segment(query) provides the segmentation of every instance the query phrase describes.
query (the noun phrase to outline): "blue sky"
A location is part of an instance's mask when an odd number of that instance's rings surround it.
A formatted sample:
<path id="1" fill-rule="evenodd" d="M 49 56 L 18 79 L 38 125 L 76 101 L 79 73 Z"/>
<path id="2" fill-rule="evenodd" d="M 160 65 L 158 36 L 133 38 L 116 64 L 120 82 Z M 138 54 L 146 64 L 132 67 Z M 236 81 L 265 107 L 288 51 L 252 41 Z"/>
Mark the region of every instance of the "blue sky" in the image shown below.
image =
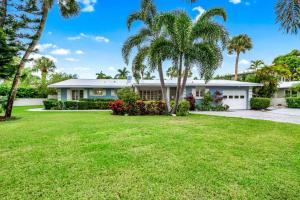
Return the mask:
<path id="1" fill-rule="evenodd" d="M 79 0 L 82 8 L 80 15 L 67 20 L 61 17 L 56 5 L 50 12 L 44 33 L 39 44 L 40 53 L 34 56 L 46 55 L 54 60 L 59 71 L 78 74 L 82 78 L 95 78 L 95 73 L 102 71 L 113 76 L 116 72 L 116 69 L 126 66 L 122 59 L 121 52 L 122 45 L 126 38 L 137 31 L 142 26 L 137 22 L 129 33 L 126 27 L 126 20 L 128 15 L 134 11 L 138 10 L 140 5 L 140 0 Z M 300 46 L 300 36 L 288 35 L 279 30 L 279 26 L 275 22 L 274 8 L 276 0 L 200 0 L 196 3 L 190 4 L 185 0 L 154 0 L 157 6 L 160 11 L 168 11 L 178 9 L 182 9 L 189 13 L 193 19 L 200 13 L 192 10 L 199 6 L 206 10 L 215 7 L 224 7 L 228 15 L 228 20 L 224 25 L 232 36 L 243 33 L 247 34 L 252 38 L 254 47 L 251 51 L 241 56 L 240 67 L 240 71 L 245 70 L 249 65 L 249 61 L 257 59 L 261 59 L 270 64 L 276 55 L 284 54 Z M 232 73 L 234 70 L 234 57 L 228 55 L 225 50 L 223 64 L 215 73 L 220 74 Z M 169 67 L 169 63 L 165 63 L 165 69 Z"/>

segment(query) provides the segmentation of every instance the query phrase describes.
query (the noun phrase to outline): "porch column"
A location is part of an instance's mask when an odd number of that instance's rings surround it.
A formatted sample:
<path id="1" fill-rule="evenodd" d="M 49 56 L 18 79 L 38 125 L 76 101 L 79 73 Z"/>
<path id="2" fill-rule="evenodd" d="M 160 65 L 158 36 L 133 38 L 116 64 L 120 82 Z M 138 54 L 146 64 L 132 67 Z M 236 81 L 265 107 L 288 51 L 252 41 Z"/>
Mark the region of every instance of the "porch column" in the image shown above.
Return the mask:
<path id="1" fill-rule="evenodd" d="M 61 89 L 57 89 L 57 100 L 61 101 L 62 100 L 61 95 Z"/>
<path id="2" fill-rule="evenodd" d="M 167 101 L 170 102 L 170 87 L 165 88 L 167 89 Z"/>
<path id="3" fill-rule="evenodd" d="M 248 100 L 247 105 L 247 109 L 251 109 L 250 106 L 250 100 L 252 99 L 253 95 L 253 88 L 251 87 L 249 87 L 248 94 Z"/>

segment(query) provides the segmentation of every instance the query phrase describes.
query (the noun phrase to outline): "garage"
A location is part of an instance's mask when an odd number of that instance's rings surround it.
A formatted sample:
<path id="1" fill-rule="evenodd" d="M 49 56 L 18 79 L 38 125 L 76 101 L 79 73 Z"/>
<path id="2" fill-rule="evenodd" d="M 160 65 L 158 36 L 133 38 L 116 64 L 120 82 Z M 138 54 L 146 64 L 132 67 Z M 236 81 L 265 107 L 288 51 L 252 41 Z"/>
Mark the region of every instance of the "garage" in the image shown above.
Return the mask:
<path id="1" fill-rule="evenodd" d="M 229 105 L 230 109 L 247 109 L 247 91 L 245 90 L 224 90 L 223 93 L 223 104 Z"/>

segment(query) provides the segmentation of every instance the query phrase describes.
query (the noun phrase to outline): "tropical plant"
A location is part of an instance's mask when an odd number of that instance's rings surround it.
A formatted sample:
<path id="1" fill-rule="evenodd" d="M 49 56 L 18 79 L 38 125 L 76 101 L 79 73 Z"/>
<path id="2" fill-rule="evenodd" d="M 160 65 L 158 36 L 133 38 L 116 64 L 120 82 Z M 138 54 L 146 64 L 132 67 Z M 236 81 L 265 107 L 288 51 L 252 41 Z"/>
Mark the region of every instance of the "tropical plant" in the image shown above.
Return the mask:
<path id="1" fill-rule="evenodd" d="M 41 36 L 45 26 L 48 16 L 49 10 L 53 7 L 54 0 L 45 0 L 41 1 L 31 0 L 27 0 L 25 6 L 18 6 L 19 15 L 25 24 L 24 29 L 27 30 L 22 32 L 24 33 L 19 35 L 27 45 L 24 46 L 21 60 L 16 70 L 15 76 L 12 85 L 8 100 L 5 116 L 5 118 L 10 118 L 11 116 L 14 100 L 16 96 L 17 90 L 22 72 L 32 52 L 34 52 L 37 44 Z M 78 14 L 80 10 L 77 0 L 58 0 L 59 9 L 62 16 L 68 18 Z M 7 5 L 2 5 L 2 10 L 8 11 Z M 0 19 L 6 21 L 6 16 L 2 15 Z M 32 35 L 28 34 L 28 29 L 31 29 L 33 34 Z M 19 2 L 24 2 L 23 0 Z M 26 40 L 23 39 L 26 38 Z"/>
<path id="2" fill-rule="evenodd" d="M 112 79 L 112 77 L 108 75 L 107 75 L 101 71 L 99 72 L 101 73 L 96 73 L 97 79 Z"/>
<path id="3" fill-rule="evenodd" d="M 178 76 L 178 72 L 176 67 L 172 66 L 173 67 L 168 68 L 167 72 L 167 76 L 172 79 L 175 78 L 179 77 Z M 191 68 L 188 74 L 188 76 L 189 78 L 193 76 L 193 75 Z M 183 73 L 184 74 L 185 74 L 184 70 Z"/>
<path id="4" fill-rule="evenodd" d="M 295 73 L 298 68 L 300 68 L 300 51 L 298 50 L 292 50 L 291 52 L 285 55 L 281 55 L 277 57 L 273 60 L 273 64 L 276 65 L 283 65 L 287 66 L 292 73 Z"/>
<path id="5" fill-rule="evenodd" d="M 41 88 L 46 88 L 47 86 L 47 82 L 46 84 L 47 79 L 47 75 L 52 72 L 56 69 L 55 63 L 53 61 L 46 57 L 43 56 L 34 61 L 33 71 L 36 72 L 40 71 L 41 73 Z"/>
<path id="6" fill-rule="evenodd" d="M 236 53 L 235 70 L 235 76 L 234 80 L 238 80 L 238 69 L 240 54 L 252 49 L 252 43 L 251 39 L 248 35 L 244 34 L 242 34 L 232 38 L 229 42 L 228 49 L 229 54 L 231 55 L 234 53 Z"/>
<path id="7" fill-rule="evenodd" d="M 261 60 L 252 60 L 250 66 L 249 70 L 250 68 L 250 70 L 254 70 L 254 71 L 259 69 L 263 67 L 264 65 L 265 67 L 265 63 Z"/>
<path id="8" fill-rule="evenodd" d="M 115 76 L 114 78 L 117 79 L 127 79 L 128 76 L 130 72 L 128 71 L 126 67 L 122 68 L 124 69 L 119 69 L 117 70 L 118 72 Z"/>
<path id="9" fill-rule="evenodd" d="M 175 102 L 172 113 L 176 113 L 179 100 L 182 97 L 183 93 L 189 73 L 193 65 L 197 66 L 201 76 L 207 81 L 212 77 L 214 72 L 219 66 L 222 60 L 221 45 L 223 48 L 227 45 L 228 34 L 224 27 L 213 21 L 213 17 L 220 16 L 225 20 L 227 19 L 225 11 L 221 8 L 216 8 L 206 11 L 194 24 L 192 19 L 184 12 L 178 11 L 160 14 L 156 19 L 157 23 L 156 24 L 159 29 L 164 32 L 164 37 L 162 37 L 151 45 L 150 51 L 151 61 L 155 60 L 155 56 L 159 53 L 169 59 L 173 60 L 173 66 L 178 70 L 177 86 Z"/>
<path id="10" fill-rule="evenodd" d="M 155 41 L 159 40 L 161 35 L 159 30 L 156 28 L 156 24 L 155 18 L 157 15 L 157 10 L 152 0 L 142 0 L 141 7 L 139 11 L 133 13 L 128 17 L 127 24 L 129 30 L 134 22 L 139 21 L 143 23 L 144 25 L 137 34 L 130 37 L 126 41 L 123 46 L 122 53 L 125 63 L 128 64 L 131 51 L 135 48 L 137 49 L 137 53 L 133 59 L 132 64 L 132 73 L 135 78 L 138 81 L 140 77 L 139 75 L 144 68 L 144 63 L 146 58 L 150 59 L 149 54 L 150 47 Z M 158 70 L 161 88 L 163 99 L 166 103 L 166 110 L 169 111 L 170 109 L 169 101 L 167 97 L 167 91 L 165 86 L 163 70 L 162 63 L 165 58 L 157 52 L 153 58 L 152 63 L 150 71 Z"/>
<path id="11" fill-rule="evenodd" d="M 61 72 L 57 73 L 59 72 L 54 72 L 56 73 L 52 73 L 49 78 L 49 84 L 53 84 L 59 82 L 71 79 L 78 79 L 78 75 L 76 74 L 69 74 Z"/>
<path id="12" fill-rule="evenodd" d="M 147 71 L 145 74 L 145 75 L 143 79 L 146 80 L 151 80 L 155 79 L 155 76 L 153 75 L 152 74 L 150 71 Z"/>
<path id="13" fill-rule="evenodd" d="M 298 33 L 298 29 L 300 28 L 300 1 L 298 0 L 278 0 L 276 5 L 275 7 L 275 11 L 277 15 L 277 17 L 276 22 L 280 24 L 282 29 L 287 33 L 296 34 Z"/>

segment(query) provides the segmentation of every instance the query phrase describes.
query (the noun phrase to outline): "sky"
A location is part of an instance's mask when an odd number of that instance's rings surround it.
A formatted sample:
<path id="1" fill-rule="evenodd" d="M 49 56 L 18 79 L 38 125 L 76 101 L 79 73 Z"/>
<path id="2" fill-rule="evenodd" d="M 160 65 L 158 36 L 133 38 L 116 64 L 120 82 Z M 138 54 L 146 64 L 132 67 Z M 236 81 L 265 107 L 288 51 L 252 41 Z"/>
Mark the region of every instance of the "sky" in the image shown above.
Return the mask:
<path id="1" fill-rule="evenodd" d="M 57 5 L 53 7 L 49 14 L 44 32 L 38 46 L 39 52 L 34 58 L 40 57 L 42 55 L 50 58 L 54 60 L 57 67 L 57 71 L 76 74 L 81 78 L 91 79 L 96 78 L 96 73 L 102 71 L 107 74 L 112 75 L 116 74 L 117 69 L 125 67 L 131 70 L 131 65 L 126 66 L 122 58 L 121 51 L 123 43 L 129 36 L 134 34 L 142 27 L 142 23 L 135 23 L 132 29 L 128 31 L 126 24 L 127 17 L 133 12 L 139 10 L 141 0 L 79 0 L 81 7 L 80 15 L 69 19 L 64 19 L 60 14 Z M 277 0 L 200 0 L 196 3 L 191 4 L 186 0 L 154 0 L 159 11 L 170 11 L 178 9 L 185 10 L 194 20 L 203 11 L 217 7 L 221 7 L 225 9 L 228 16 L 228 21 L 224 22 L 217 18 L 215 19 L 224 25 L 232 37 L 241 34 L 247 34 L 252 38 L 253 44 L 253 50 L 241 55 L 239 72 L 247 69 L 251 60 L 262 59 L 266 64 L 271 64 L 273 59 L 279 55 L 285 54 L 300 46 L 300 37 L 296 35 L 289 35 L 280 30 L 279 25 L 275 23 L 276 19 L 274 8 Z M 224 74 L 233 73 L 235 57 L 230 55 L 224 50 L 224 60 L 222 64 L 215 74 Z M 165 70 L 171 65 L 167 61 L 164 65 Z M 198 75 L 198 71 L 194 70 L 194 76 Z"/>

